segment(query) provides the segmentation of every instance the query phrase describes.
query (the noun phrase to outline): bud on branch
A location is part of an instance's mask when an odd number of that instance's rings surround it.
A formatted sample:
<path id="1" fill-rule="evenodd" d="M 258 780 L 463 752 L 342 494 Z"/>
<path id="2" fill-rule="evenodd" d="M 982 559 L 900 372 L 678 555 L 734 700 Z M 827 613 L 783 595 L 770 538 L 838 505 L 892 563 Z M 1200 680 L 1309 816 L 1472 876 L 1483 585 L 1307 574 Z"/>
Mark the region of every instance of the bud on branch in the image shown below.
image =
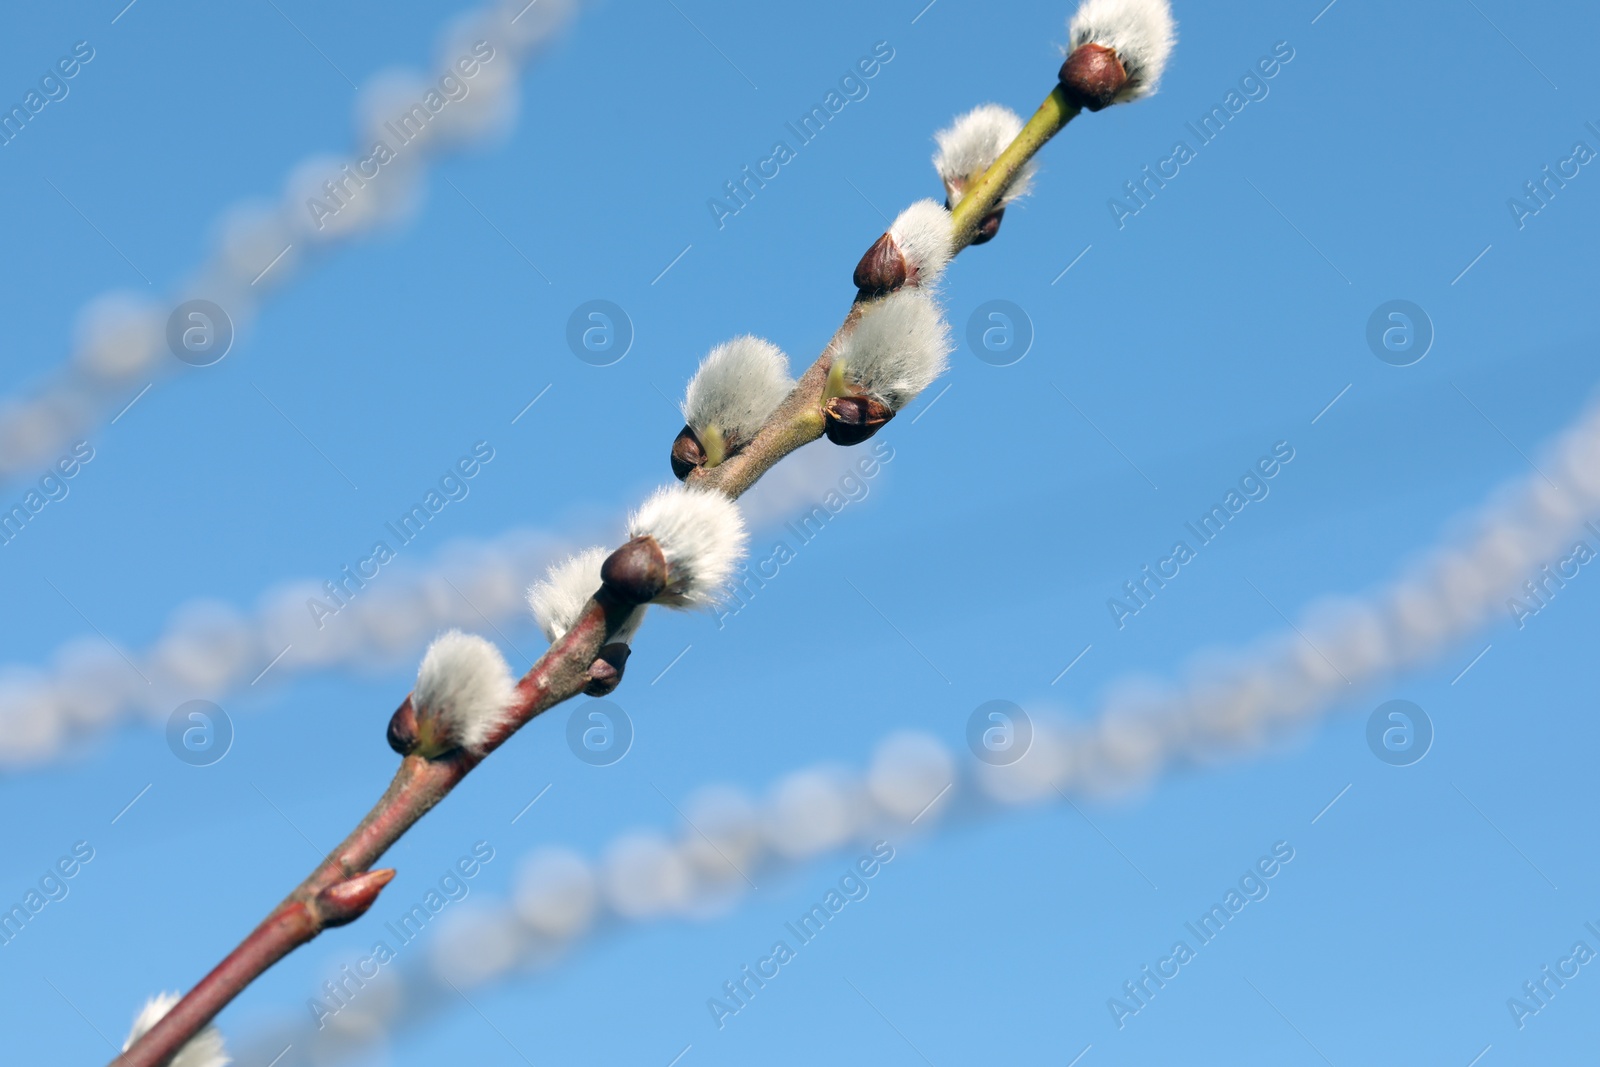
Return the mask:
<path id="1" fill-rule="evenodd" d="M 713 348 L 689 383 L 682 409 L 687 424 L 673 444 L 672 471 L 681 481 L 696 467 L 715 467 L 747 445 L 794 386 L 785 354 L 770 342 L 747 335 Z"/>
<path id="2" fill-rule="evenodd" d="M 838 345 L 827 380 L 824 405 L 825 433 L 836 444 L 847 445 L 866 440 L 942 373 L 953 348 L 950 331 L 936 300 L 922 289 L 905 288 L 884 298 L 865 310 L 855 327 Z"/>
<path id="3" fill-rule="evenodd" d="M 375 902 L 382 889 L 393 879 L 396 873 L 395 869 L 380 869 L 367 872 L 321 890 L 315 898 L 315 906 L 323 928 L 339 927 L 354 921 L 366 913 Z"/>
<path id="4" fill-rule="evenodd" d="M 931 200 L 921 200 L 904 210 L 884 235 L 868 249 L 857 266 L 853 279 L 859 291 L 858 300 L 886 295 L 908 285 L 930 288 L 934 287 L 953 254 L 952 222 L 948 210 Z"/>
<path id="5" fill-rule="evenodd" d="M 550 568 L 546 579 L 529 588 L 528 597 L 532 613 L 548 639 L 553 643 L 561 639 L 581 615 L 594 592 L 602 586 L 602 565 L 608 556 L 603 548 L 591 548 Z M 613 691 L 621 681 L 633 636 L 643 621 L 646 608 L 642 606 L 633 609 L 611 635 L 609 643 L 601 647 L 589 670 L 591 680 L 582 691 L 591 696 L 604 696 Z"/>
<path id="6" fill-rule="evenodd" d="M 934 136 L 939 148 L 932 161 L 945 189 L 947 208 L 954 209 L 962 200 L 969 185 L 984 175 L 995 163 L 1005 148 L 1014 142 L 1023 129 L 1023 121 L 1011 109 L 995 104 L 985 104 L 961 116 L 949 127 Z M 971 244 L 985 244 L 997 234 L 1007 205 L 1028 192 L 1036 167 L 1031 160 L 1020 167 L 994 207 L 981 218 Z"/>
<path id="7" fill-rule="evenodd" d="M 1070 102 L 1093 113 L 1113 104 L 1136 101 L 1155 92 L 1176 42 L 1175 27 L 1167 0 L 1086 0 L 1070 22 L 1071 49 L 1058 75 Z"/>

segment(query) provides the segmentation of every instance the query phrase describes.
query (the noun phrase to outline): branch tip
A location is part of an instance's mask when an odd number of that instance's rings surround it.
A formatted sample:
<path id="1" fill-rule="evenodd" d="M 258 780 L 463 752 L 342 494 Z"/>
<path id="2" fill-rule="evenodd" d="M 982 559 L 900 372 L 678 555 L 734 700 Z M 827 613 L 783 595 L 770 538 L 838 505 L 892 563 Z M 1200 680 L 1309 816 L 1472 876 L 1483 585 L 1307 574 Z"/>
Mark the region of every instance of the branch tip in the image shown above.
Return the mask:
<path id="1" fill-rule="evenodd" d="M 1062 88 L 1072 103 L 1091 112 L 1097 112 L 1115 103 L 1128 84 L 1129 76 L 1117 53 L 1109 47 L 1091 42 L 1080 46 L 1070 53 L 1060 68 L 1058 76 Z"/>
<path id="2" fill-rule="evenodd" d="M 1132 102 L 1155 93 L 1176 42 L 1176 31 L 1169 0 L 1085 0 L 1069 23 L 1070 53 L 1060 72 L 1060 84 L 1075 105 L 1096 112 L 1113 104 Z"/>

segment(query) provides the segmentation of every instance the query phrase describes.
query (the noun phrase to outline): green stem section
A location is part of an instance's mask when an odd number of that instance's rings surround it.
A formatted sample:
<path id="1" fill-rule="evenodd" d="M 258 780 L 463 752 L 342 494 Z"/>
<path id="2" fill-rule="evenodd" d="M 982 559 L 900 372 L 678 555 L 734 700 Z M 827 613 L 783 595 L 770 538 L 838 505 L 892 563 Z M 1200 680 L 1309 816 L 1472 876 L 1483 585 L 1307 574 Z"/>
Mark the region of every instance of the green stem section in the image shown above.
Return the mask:
<path id="1" fill-rule="evenodd" d="M 821 407 L 828 397 L 828 374 L 840 342 L 879 299 L 854 302 L 846 319 L 816 362 L 804 374 L 793 391 L 747 446 L 718 464 L 693 470 L 686 481 L 693 486 L 718 490 L 735 499 L 744 493 L 768 470 L 788 454 L 823 436 L 825 422 Z M 977 181 L 971 184 L 953 212 L 954 253 L 970 246 L 982 219 L 996 207 L 1023 167 L 1082 110 L 1068 101 L 1058 84 L 1013 141 Z"/>
<path id="2" fill-rule="evenodd" d="M 1059 84 L 1043 102 L 1018 135 L 979 179 L 968 188 L 952 212 L 957 252 L 970 245 L 983 218 L 995 208 L 1020 171 L 1046 143 L 1080 112 L 1081 108 L 1069 102 Z"/>

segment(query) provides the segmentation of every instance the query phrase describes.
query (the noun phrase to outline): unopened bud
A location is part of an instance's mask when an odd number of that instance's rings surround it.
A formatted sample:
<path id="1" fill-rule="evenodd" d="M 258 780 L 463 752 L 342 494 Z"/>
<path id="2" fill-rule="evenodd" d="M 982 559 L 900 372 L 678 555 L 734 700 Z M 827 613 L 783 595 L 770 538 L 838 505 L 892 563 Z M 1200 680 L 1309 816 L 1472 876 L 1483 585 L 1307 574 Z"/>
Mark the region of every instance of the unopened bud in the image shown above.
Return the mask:
<path id="1" fill-rule="evenodd" d="M 1092 42 L 1081 45 L 1068 55 L 1059 72 L 1060 84 L 1070 103 L 1089 111 L 1097 112 L 1111 105 L 1128 84 L 1130 76 L 1114 49 Z"/>
<path id="2" fill-rule="evenodd" d="M 627 643 L 613 642 L 602 647 L 589 669 L 589 682 L 584 690 L 585 694 L 594 697 L 607 696 L 615 690 L 622 680 L 626 663 L 631 653 L 631 648 Z"/>
<path id="3" fill-rule="evenodd" d="M 884 404 L 869 397 L 855 396 L 834 396 L 824 403 L 825 434 L 832 443 L 845 446 L 861 443 L 871 437 L 894 416 L 894 412 Z"/>
<path id="4" fill-rule="evenodd" d="M 975 245 L 981 245 L 993 239 L 998 234 L 1005 211 L 1005 207 L 999 207 L 982 218 L 979 223 L 976 234 L 971 243 Z"/>
<path id="5" fill-rule="evenodd" d="M 1004 199 L 1000 205 L 980 219 L 975 236 L 970 243 L 974 245 L 984 244 L 993 239 L 998 233 L 1005 210 Z M 947 194 L 945 204 L 946 210 L 952 210 L 964 195 L 968 183 L 964 180 L 946 180 L 945 185 Z"/>
<path id="6" fill-rule="evenodd" d="M 402 756 L 411 754 L 416 749 L 418 737 L 416 716 L 412 700 L 409 695 L 393 715 L 388 726 L 387 739 L 391 748 Z"/>
<path id="7" fill-rule="evenodd" d="M 380 892 L 395 877 L 395 869 L 379 869 L 360 874 L 322 890 L 315 898 L 315 910 L 324 927 L 337 927 L 353 922 L 367 912 L 376 900 Z"/>
<path id="8" fill-rule="evenodd" d="M 903 254 L 891 234 L 886 232 L 864 253 L 855 270 L 853 279 L 862 297 L 878 296 L 898 289 L 906 283 L 908 275 L 907 264 Z"/>
<path id="9" fill-rule="evenodd" d="M 460 741 L 453 734 L 448 720 L 442 720 L 439 715 L 426 712 L 418 716 L 412 697 L 408 696 L 391 718 L 387 732 L 387 740 L 391 748 L 402 756 L 419 755 L 430 760 L 459 747 Z"/>
<path id="10" fill-rule="evenodd" d="M 698 438 L 691 426 L 685 425 L 673 442 L 670 461 L 673 473 L 681 481 L 686 480 L 690 473 L 701 466 L 705 460 L 704 451 Z"/>
<path id="11" fill-rule="evenodd" d="M 632 539 L 608 557 L 601 566 L 601 577 L 604 587 L 625 604 L 634 605 L 647 604 L 663 593 L 668 583 L 668 569 L 665 557 L 655 539 L 647 534 Z"/>

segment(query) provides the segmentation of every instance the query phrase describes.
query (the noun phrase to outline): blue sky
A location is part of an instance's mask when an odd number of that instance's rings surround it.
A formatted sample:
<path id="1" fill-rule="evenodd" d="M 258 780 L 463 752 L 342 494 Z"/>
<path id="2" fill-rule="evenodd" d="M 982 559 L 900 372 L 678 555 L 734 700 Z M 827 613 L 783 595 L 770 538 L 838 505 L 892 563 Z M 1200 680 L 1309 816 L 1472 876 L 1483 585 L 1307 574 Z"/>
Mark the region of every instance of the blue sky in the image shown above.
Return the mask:
<path id="1" fill-rule="evenodd" d="M 819 760 L 863 765 L 881 735 L 920 728 L 961 751 L 971 710 L 994 698 L 1086 714 L 1116 679 L 1171 676 L 1202 647 L 1248 644 L 1326 593 L 1357 593 L 1389 578 L 1533 460 L 1591 397 L 1598 177 L 1585 165 L 1531 217 L 1507 204 L 1582 141 L 1600 151 L 1600 82 L 1587 55 L 1600 15 L 1574 3 L 1527 13 L 1504 0 L 1281 2 L 1178 3 L 1181 43 L 1159 96 L 1075 121 L 1045 152 L 1035 194 L 951 268 L 944 291 L 957 336 L 987 300 L 1019 305 L 1035 333 L 1026 358 L 997 368 L 960 346 L 938 405 L 884 430 L 895 456 L 852 507 L 724 630 L 704 616 L 652 617 L 618 695 L 639 730 L 628 757 L 602 769 L 571 758 L 560 711 L 526 729 L 398 847 L 386 902 L 412 901 L 477 840 L 496 848 L 472 892 L 507 894 L 521 853 L 552 842 L 592 855 L 627 827 L 682 828 L 671 804 L 710 780 L 752 789 Z M 452 543 L 525 527 L 592 537 L 664 479 L 682 383 L 712 344 L 755 331 L 808 363 L 848 309 L 855 260 L 904 204 L 940 191 L 927 161 L 935 128 L 984 100 L 1029 112 L 1052 85 L 1069 9 L 1043 3 L 814 3 L 802 11 L 681 0 L 588 5 L 520 82 L 521 118 L 504 136 L 435 167 L 410 222 L 330 252 L 275 295 L 219 364 L 165 373 L 125 416 L 86 435 L 95 457 L 0 555 L 5 663 L 38 666 L 77 636 L 146 648 L 178 607 L 203 596 L 245 609 L 286 579 L 331 577 L 480 440 L 496 455 L 401 563 L 424 568 Z M 1595 1045 L 1600 978 L 1580 973 L 1519 1030 L 1505 1003 L 1582 939 L 1600 951 L 1600 872 L 1582 822 L 1594 804 L 1591 636 L 1600 596 L 1582 576 L 1520 631 L 1509 616 L 1431 667 L 1358 695 L 1338 714 L 1243 762 L 1171 775 L 1120 801 L 1008 811 L 908 843 L 836 925 L 723 1031 L 709 1023 L 704 1001 L 854 862 L 854 845 L 772 880 L 721 919 L 618 930 L 549 973 L 493 986 L 372 1058 L 377 1063 L 563 1061 L 721 1063 L 934 1062 L 1118 1063 L 1560 1063 Z M 356 84 L 395 64 L 428 70 L 440 25 L 467 4 L 74 2 L 0 16 L 0 102 L 18 101 L 80 40 L 95 56 L 0 155 L 10 255 L 0 258 L 0 390 L 23 391 L 67 357 L 79 308 L 107 289 L 163 297 L 203 257 L 219 214 L 242 197 L 274 197 L 299 159 L 346 148 Z M 209 768 L 174 759 L 159 714 L 77 744 L 51 764 L 1 777 L 0 900 L 13 901 L 80 840 L 95 856 L 0 955 L 8 1038 L 16 1062 L 97 1062 L 148 993 L 192 984 L 365 812 L 393 769 L 382 729 L 415 667 L 310 673 L 228 697 L 234 747 Z M 1295 450 L 1258 501 L 1121 630 L 1105 603 L 1279 441 Z M 1214 943 L 1119 1030 L 1106 1003 L 1279 841 L 1295 855 Z M 721 229 L 707 204 L 878 45 L 893 53 L 857 99 Z M 359 923 L 292 955 L 221 1016 L 231 1036 L 299 1011 L 327 969 L 369 941 Z M 1135 215 L 1110 206 L 1274 50 L 1293 59 Z M 576 359 L 565 338 L 573 309 L 600 298 L 624 308 L 636 335 L 626 359 L 602 368 Z M 1379 762 L 1364 740 L 1368 714 L 1396 697 L 1426 709 L 1433 749 L 1409 768 Z M 1369 317 L 1393 299 L 1421 306 L 1436 336 L 1420 363 L 1393 367 L 1367 345 Z M 537 655 L 538 632 L 526 621 L 495 634 Z M 5 484 L 7 507 L 37 476 Z"/>

